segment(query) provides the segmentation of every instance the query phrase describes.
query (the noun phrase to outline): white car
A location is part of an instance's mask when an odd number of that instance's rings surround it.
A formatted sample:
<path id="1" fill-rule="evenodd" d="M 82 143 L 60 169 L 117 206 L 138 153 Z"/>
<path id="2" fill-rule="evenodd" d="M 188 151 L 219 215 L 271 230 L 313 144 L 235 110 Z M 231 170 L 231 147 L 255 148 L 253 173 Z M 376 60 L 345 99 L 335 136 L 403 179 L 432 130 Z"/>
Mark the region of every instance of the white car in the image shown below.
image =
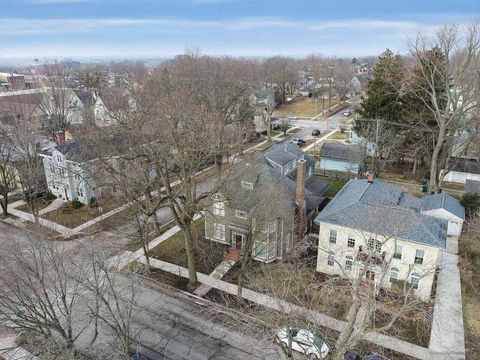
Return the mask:
<path id="1" fill-rule="evenodd" d="M 344 112 L 343 115 L 345 117 L 347 117 L 351 115 L 352 113 L 352 111 L 350 110 L 348 110 Z"/>
<path id="2" fill-rule="evenodd" d="M 287 331 L 290 331 L 291 337 L 291 342 L 292 350 L 302 353 L 313 359 L 324 359 L 328 354 L 330 349 L 326 343 L 311 332 L 307 330 L 290 328 L 285 327 L 278 330 L 276 334 L 276 340 L 284 349 L 288 349 L 289 343 L 288 335 Z"/>

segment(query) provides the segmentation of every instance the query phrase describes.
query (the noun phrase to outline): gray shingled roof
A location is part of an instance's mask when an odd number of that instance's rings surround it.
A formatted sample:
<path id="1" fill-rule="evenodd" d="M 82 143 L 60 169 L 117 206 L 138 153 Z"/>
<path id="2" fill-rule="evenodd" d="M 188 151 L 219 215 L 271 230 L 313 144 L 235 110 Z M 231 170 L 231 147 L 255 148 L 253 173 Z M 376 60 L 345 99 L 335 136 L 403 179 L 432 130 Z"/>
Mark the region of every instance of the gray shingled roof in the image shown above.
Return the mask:
<path id="1" fill-rule="evenodd" d="M 444 192 L 443 193 L 428 195 L 422 198 L 422 205 L 421 210 L 425 211 L 437 209 L 444 209 L 454 215 L 463 220 L 465 219 L 465 212 L 464 208 L 457 199 L 454 198 L 450 195 Z"/>
<path id="2" fill-rule="evenodd" d="M 360 146 L 356 145 L 350 145 L 339 143 L 325 143 L 322 147 L 320 153 L 320 157 L 323 158 L 342 160 L 352 162 L 359 162 L 362 158 L 362 150 Z"/>
<path id="3" fill-rule="evenodd" d="M 290 162 L 295 159 L 300 160 L 298 159 L 304 158 L 307 162 L 308 165 L 314 164 L 315 160 L 310 156 L 304 152 L 295 144 L 288 142 L 284 142 L 286 143 L 276 145 L 264 154 L 265 158 L 277 164 L 282 166 Z"/>
<path id="4" fill-rule="evenodd" d="M 275 170 L 272 166 L 263 156 L 259 156 L 255 161 L 251 162 L 236 164 L 229 179 L 225 184 L 222 192 L 230 203 L 234 206 L 245 210 L 249 210 L 257 206 L 262 200 L 262 196 L 280 196 L 281 192 L 288 197 L 287 200 L 293 210 L 296 206 L 295 201 L 295 193 L 296 185 L 295 181 Z M 314 193 L 306 187 L 305 194 L 307 213 L 319 206 L 324 199 L 323 194 Z M 251 182 L 254 186 L 253 190 L 245 189 L 241 184 L 241 180 Z"/>
<path id="5" fill-rule="evenodd" d="M 465 185 L 465 192 L 469 194 L 472 193 L 480 193 L 480 181 L 476 180 L 467 179 Z"/>
<path id="6" fill-rule="evenodd" d="M 389 237 L 395 237 L 416 242 L 445 248 L 448 222 L 445 220 L 422 214 L 419 210 L 420 203 L 404 192 L 397 186 L 377 180 L 370 184 L 366 179 L 352 179 L 341 189 L 315 220 L 316 224 L 329 223 L 356 229 Z"/>

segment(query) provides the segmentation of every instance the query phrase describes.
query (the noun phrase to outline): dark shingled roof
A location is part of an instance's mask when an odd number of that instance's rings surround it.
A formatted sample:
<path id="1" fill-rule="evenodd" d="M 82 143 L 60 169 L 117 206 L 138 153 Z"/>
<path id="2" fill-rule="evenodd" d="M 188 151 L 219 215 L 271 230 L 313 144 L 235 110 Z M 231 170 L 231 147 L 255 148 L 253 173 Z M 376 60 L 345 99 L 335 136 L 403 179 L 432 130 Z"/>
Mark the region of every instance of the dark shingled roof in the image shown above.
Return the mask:
<path id="1" fill-rule="evenodd" d="M 465 185 L 465 192 L 469 194 L 472 193 L 480 193 L 480 181 L 476 180 L 467 179 Z"/>
<path id="2" fill-rule="evenodd" d="M 444 192 L 442 193 L 429 195 L 422 198 L 422 206 L 420 210 L 425 211 L 437 209 L 444 209 L 454 215 L 463 220 L 465 219 L 465 212 L 464 208 L 459 201 L 448 194 Z"/>
<path id="3" fill-rule="evenodd" d="M 350 145 L 339 143 L 325 143 L 322 147 L 320 154 L 320 158 L 327 158 L 331 159 L 342 160 L 352 162 L 359 162 L 362 157 L 362 150 L 360 146 L 356 145 Z"/>
<path id="4" fill-rule="evenodd" d="M 293 210 L 296 206 L 295 201 L 295 195 L 296 185 L 295 181 L 275 170 L 272 166 L 263 156 L 259 156 L 255 161 L 243 163 L 235 165 L 229 180 L 225 183 L 225 188 L 222 192 L 232 206 L 245 210 L 249 210 L 257 206 L 262 200 L 262 196 L 277 196 L 286 195 L 288 204 Z M 305 194 L 307 213 L 318 207 L 325 198 L 320 194 L 314 193 L 306 187 Z M 253 183 L 253 190 L 246 189 L 241 185 L 241 181 L 245 181 Z"/>
<path id="5" fill-rule="evenodd" d="M 472 160 L 468 160 L 452 159 L 449 163 L 451 172 L 452 171 L 454 171 L 461 172 L 475 174 L 480 174 L 480 163 L 477 161 Z"/>
<path id="6" fill-rule="evenodd" d="M 423 214 L 419 211 L 420 203 L 406 194 L 397 186 L 377 180 L 371 183 L 364 179 L 352 179 L 341 189 L 315 220 L 316 223 L 329 223 L 356 229 L 389 237 L 395 237 L 419 243 L 445 248 L 446 244 L 448 221 Z"/>
<path id="7" fill-rule="evenodd" d="M 94 100 L 93 93 L 87 90 L 74 90 L 74 92 L 76 95 L 85 106 L 89 106 L 93 105 Z"/>

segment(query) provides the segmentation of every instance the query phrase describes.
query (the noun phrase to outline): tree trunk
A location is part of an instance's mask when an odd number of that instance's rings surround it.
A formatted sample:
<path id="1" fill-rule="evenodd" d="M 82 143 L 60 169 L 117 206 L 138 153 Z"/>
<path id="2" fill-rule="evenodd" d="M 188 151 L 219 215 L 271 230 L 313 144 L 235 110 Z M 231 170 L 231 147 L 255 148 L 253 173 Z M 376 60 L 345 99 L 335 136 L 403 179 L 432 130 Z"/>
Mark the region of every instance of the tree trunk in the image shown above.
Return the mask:
<path id="1" fill-rule="evenodd" d="M 430 168 L 430 174 L 429 189 L 430 193 L 436 193 L 438 190 L 438 179 L 439 175 L 437 169 L 437 164 L 439 157 L 441 151 L 444 143 L 445 129 L 445 124 L 441 123 L 439 128 L 439 132 L 437 140 L 434 149 L 432 153 Z"/>
<path id="2" fill-rule="evenodd" d="M 188 269 L 189 275 L 188 290 L 194 290 L 198 283 L 196 268 L 195 239 L 192 231 L 192 227 L 193 223 L 190 222 L 186 225 L 184 233 L 185 245 L 187 255 Z"/>
<path id="3" fill-rule="evenodd" d="M 268 142 L 272 142 L 272 137 L 271 130 L 272 126 L 271 119 L 271 115 L 270 111 L 267 110 L 267 115 L 266 113 L 267 119 L 267 140 Z"/>
<path id="4" fill-rule="evenodd" d="M 8 214 L 8 193 L 4 193 L 3 196 L 3 198 L 0 203 L 2 208 L 3 214 L 3 215 L 5 218 Z"/>

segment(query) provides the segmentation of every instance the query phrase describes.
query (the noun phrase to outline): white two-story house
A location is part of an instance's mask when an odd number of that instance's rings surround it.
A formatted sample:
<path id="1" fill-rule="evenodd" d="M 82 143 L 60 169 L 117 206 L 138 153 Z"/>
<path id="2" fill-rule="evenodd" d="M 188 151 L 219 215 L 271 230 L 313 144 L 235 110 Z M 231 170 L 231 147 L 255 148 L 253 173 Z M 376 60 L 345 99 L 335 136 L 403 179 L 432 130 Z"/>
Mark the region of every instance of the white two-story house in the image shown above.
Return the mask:
<path id="1" fill-rule="evenodd" d="M 378 288 L 389 288 L 400 281 L 406 281 L 417 296 L 425 300 L 430 297 L 436 270 L 440 263 L 446 245 L 449 220 L 445 215 L 455 211 L 460 218 L 464 210 L 456 199 L 440 194 L 418 198 L 406 193 L 397 186 L 371 178 L 357 179 L 349 181 L 315 219 L 315 223 L 319 226 L 319 239 L 317 263 L 317 271 L 329 274 L 353 278 L 363 276 L 369 280 L 373 280 Z M 442 211 L 432 211 L 427 209 L 439 207 Z"/>
<path id="2" fill-rule="evenodd" d="M 38 155 L 43 158 L 44 170 L 48 188 L 54 195 L 66 201 L 70 201 L 76 198 L 84 204 L 88 204 L 90 200 L 95 194 L 93 182 L 86 168 L 83 163 L 86 160 L 82 150 L 82 143 L 78 141 L 65 141 L 65 136 L 62 131 L 57 134 L 57 146 L 43 151 Z"/>

